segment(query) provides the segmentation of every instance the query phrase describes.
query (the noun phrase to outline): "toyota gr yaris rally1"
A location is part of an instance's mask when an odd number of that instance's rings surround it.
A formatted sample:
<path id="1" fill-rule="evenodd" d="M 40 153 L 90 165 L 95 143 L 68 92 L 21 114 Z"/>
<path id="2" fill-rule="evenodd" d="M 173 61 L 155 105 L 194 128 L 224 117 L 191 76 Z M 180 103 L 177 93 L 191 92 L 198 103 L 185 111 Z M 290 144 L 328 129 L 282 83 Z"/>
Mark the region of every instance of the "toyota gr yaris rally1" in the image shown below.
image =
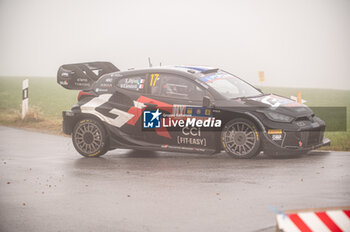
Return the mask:
<path id="1" fill-rule="evenodd" d="M 215 153 L 225 150 L 229 155 L 239 158 L 251 158 L 263 151 L 268 154 L 293 153 L 304 153 L 313 149 L 330 144 L 329 140 L 324 137 L 325 123 L 313 113 L 311 109 L 290 99 L 273 94 L 266 94 L 234 75 L 221 69 L 197 66 L 174 66 L 158 67 L 121 71 L 109 62 L 93 62 L 89 63 L 71 64 L 61 66 L 58 72 L 57 80 L 60 85 L 68 89 L 80 90 L 77 104 L 70 110 L 63 112 L 63 132 L 71 136 L 74 146 L 81 155 L 89 157 L 95 157 L 100 156 L 113 149 L 120 148 L 184 152 Z"/>

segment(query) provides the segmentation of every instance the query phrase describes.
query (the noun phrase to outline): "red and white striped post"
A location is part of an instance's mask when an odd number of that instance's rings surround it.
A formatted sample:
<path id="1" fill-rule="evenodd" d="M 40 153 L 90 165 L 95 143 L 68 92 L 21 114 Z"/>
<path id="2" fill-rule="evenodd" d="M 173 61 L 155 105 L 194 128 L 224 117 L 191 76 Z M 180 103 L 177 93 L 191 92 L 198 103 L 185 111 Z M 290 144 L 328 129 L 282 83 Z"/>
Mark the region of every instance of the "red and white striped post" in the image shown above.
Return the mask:
<path id="1" fill-rule="evenodd" d="M 350 231 L 350 207 L 338 207 L 334 208 L 326 208 L 314 209 L 300 210 L 288 211 L 284 214 L 277 214 L 277 230 L 287 232 L 308 232 L 317 231 L 324 232 L 322 231 L 333 232 Z"/>

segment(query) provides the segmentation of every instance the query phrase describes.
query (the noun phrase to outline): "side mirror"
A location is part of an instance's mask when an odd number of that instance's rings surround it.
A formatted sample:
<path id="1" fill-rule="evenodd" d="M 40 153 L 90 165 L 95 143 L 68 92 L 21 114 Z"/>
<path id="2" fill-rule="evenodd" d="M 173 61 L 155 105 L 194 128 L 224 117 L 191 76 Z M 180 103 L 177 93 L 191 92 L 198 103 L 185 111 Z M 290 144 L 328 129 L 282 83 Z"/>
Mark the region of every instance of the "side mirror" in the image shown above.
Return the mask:
<path id="1" fill-rule="evenodd" d="M 211 101 L 209 97 L 208 96 L 204 96 L 203 99 L 203 105 L 202 103 L 203 107 L 207 107 L 207 108 L 211 107 Z"/>

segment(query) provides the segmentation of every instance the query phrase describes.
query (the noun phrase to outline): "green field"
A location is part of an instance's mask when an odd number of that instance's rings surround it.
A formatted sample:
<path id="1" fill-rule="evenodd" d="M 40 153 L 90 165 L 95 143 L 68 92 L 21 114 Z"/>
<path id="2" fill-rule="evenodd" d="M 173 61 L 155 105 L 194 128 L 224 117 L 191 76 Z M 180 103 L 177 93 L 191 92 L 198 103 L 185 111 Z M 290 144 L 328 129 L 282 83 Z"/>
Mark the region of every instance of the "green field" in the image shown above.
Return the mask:
<path id="1" fill-rule="evenodd" d="M 63 88 L 57 84 L 55 78 L 29 78 L 29 105 L 38 107 L 44 116 L 51 118 L 56 119 L 61 117 L 61 111 L 66 109 L 70 109 L 76 102 L 78 91 L 70 91 Z M 22 99 L 22 81 L 26 78 L 8 78 L 0 77 L 0 110 L 6 110 L 13 109 L 20 110 Z"/>
<path id="2" fill-rule="evenodd" d="M 78 91 L 67 90 L 57 84 L 55 78 L 29 78 L 29 104 L 40 116 L 38 120 L 27 122 L 22 122 L 19 118 L 22 94 L 22 81 L 26 78 L 11 77 L 0 77 L 0 124 L 5 125 L 25 127 L 29 128 L 46 129 L 50 131 L 54 131 L 58 133 L 60 131 L 61 117 L 62 110 L 70 109 L 76 102 Z M 350 90 L 336 90 L 314 89 L 281 88 L 275 87 L 269 87 L 259 86 L 266 93 L 275 93 L 286 97 L 295 96 L 299 90 L 302 94 L 302 98 L 307 100 L 306 105 L 314 107 L 347 107 L 347 125 L 350 125 L 350 116 L 349 112 L 350 106 Z M 347 131 L 330 132 L 326 132 L 326 136 L 332 140 L 332 146 L 326 149 L 341 150 L 350 150 L 350 131 L 348 128 Z M 316 114 L 325 120 L 328 125 L 335 125 L 340 120 L 336 120 L 336 116 L 331 115 L 332 108 L 330 108 L 329 113 L 321 115 L 325 113 L 315 108 Z"/>

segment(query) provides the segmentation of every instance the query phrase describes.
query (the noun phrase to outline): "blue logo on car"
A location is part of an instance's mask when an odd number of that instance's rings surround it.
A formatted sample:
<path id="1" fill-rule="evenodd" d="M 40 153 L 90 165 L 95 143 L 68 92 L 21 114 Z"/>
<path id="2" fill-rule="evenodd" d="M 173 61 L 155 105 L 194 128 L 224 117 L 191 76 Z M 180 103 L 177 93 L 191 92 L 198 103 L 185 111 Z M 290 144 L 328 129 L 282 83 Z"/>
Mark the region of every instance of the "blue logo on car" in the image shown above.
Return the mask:
<path id="1" fill-rule="evenodd" d="M 159 109 L 156 110 L 158 111 L 144 111 L 143 114 L 143 128 L 160 128 L 161 126 L 161 112 L 160 114 Z"/>

